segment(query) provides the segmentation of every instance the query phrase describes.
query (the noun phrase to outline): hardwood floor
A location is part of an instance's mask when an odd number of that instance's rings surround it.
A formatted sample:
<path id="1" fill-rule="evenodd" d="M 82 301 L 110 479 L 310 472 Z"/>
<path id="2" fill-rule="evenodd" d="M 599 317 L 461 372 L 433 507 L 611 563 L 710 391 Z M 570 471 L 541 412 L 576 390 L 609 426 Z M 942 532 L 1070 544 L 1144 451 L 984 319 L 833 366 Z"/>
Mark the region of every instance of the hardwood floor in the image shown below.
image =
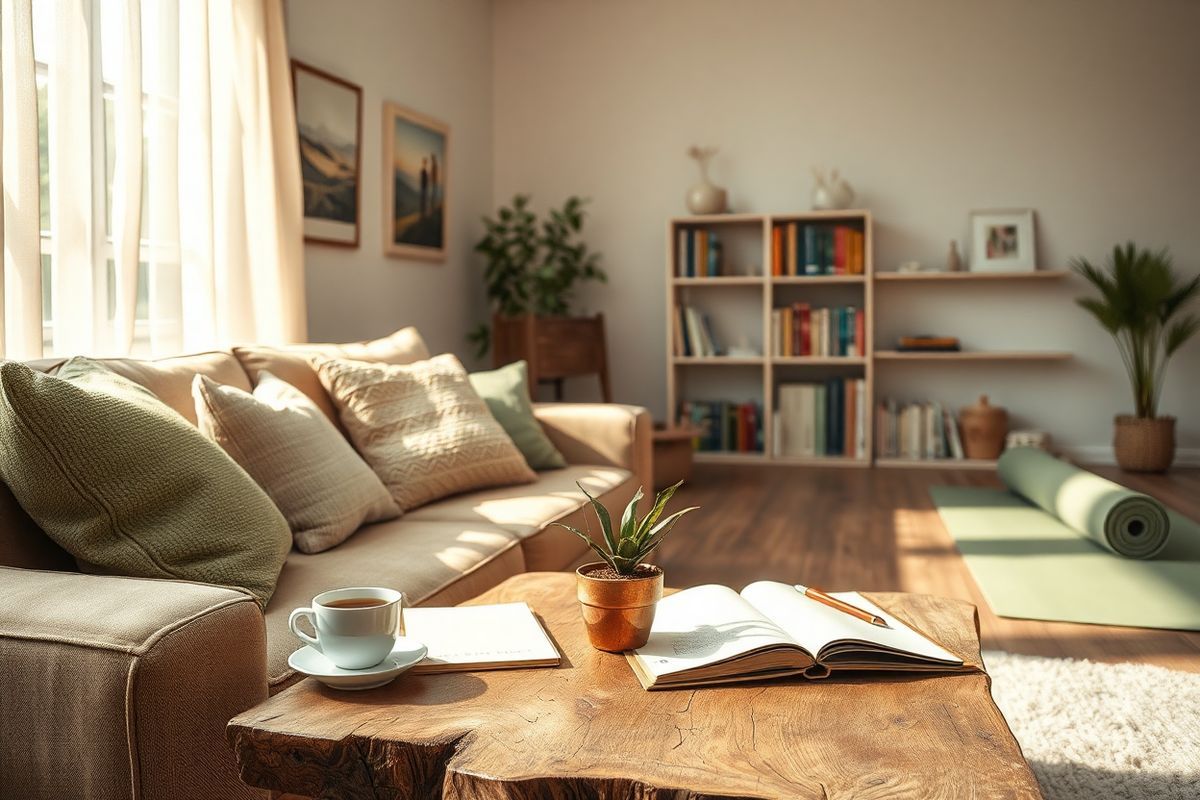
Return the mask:
<path id="1" fill-rule="evenodd" d="M 668 584 L 681 587 L 710 582 L 729 584 L 737 589 L 754 580 L 767 579 L 806 583 L 830 590 L 854 589 L 929 593 L 968 599 L 978 606 L 984 647 L 1025 654 L 1148 663 L 1200 673 L 1200 633 L 1058 623 L 1001 618 L 992 613 L 956 549 L 927 493 L 932 485 L 1000 485 L 994 473 L 950 470 L 852 469 L 765 466 L 697 465 L 677 502 L 702 506 L 702 511 L 687 516 L 663 546 L 656 560 L 666 568 Z M 1200 519 L 1200 470 L 1177 470 L 1165 476 L 1139 476 L 1101 467 L 1096 472 L 1154 496 L 1192 519 Z"/>

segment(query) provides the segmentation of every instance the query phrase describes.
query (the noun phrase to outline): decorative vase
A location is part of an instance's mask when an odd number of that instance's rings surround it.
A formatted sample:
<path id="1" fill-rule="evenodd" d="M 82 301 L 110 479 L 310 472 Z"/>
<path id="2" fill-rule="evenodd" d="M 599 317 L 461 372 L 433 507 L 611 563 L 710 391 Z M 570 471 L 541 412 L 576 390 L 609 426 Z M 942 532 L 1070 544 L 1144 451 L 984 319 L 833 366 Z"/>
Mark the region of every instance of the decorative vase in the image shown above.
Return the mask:
<path id="1" fill-rule="evenodd" d="M 1122 470 L 1140 472 L 1164 472 L 1171 466 L 1175 452 L 1175 417 L 1140 418 L 1130 415 L 1117 415 L 1114 420 L 1114 437 L 1113 444 L 1116 461 Z"/>
<path id="2" fill-rule="evenodd" d="M 708 171 L 709 160 L 717 153 L 717 148 L 691 146 L 687 152 L 689 156 L 696 160 L 700 170 L 700 182 L 691 187 L 686 194 L 685 201 L 690 212 L 694 214 L 715 214 L 724 213 L 727 209 L 727 195 L 726 190 L 713 184 L 709 178 Z"/>
<path id="3" fill-rule="evenodd" d="M 947 255 L 946 271 L 951 272 L 962 271 L 962 261 L 957 246 L 956 240 L 950 240 L 948 256 Z"/>
<path id="4" fill-rule="evenodd" d="M 853 202 L 855 194 L 853 189 L 848 182 L 841 178 L 837 169 L 831 170 L 827 178 L 824 171 L 814 166 L 812 170 L 814 178 L 814 186 L 812 194 L 812 209 L 817 210 L 836 210 L 849 208 Z"/>
<path id="5" fill-rule="evenodd" d="M 594 574 L 611 569 L 605 562 L 593 562 L 577 568 L 577 595 L 591 645 L 596 649 L 609 652 L 619 652 L 640 647 L 647 642 L 658 602 L 663 594 L 664 574 L 661 568 L 647 564 L 639 564 L 638 571 L 646 574 L 632 577 L 605 577 Z"/>
<path id="6" fill-rule="evenodd" d="M 1008 425 L 1008 412 L 1003 408 L 990 405 L 986 395 L 981 395 L 977 404 L 960 409 L 960 421 L 964 453 L 967 459 L 993 460 L 999 457 L 1004 448 Z"/>

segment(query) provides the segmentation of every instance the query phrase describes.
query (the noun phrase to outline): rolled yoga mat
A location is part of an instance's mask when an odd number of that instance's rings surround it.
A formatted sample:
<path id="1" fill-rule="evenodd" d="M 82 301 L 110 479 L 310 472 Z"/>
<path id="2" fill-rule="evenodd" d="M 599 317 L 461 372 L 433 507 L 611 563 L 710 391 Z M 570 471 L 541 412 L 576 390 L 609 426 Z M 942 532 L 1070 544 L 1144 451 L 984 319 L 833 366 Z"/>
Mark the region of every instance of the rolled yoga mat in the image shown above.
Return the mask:
<path id="1" fill-rule="evenodd" d="M 1023 495 L 1009 489 L 967 486 L 936 486 L 929 489 L 941 518 L 992 610 L 1000 616 L 1041 620 L 1200 631 L 1200 526 L 1167 508 L 1170 529 L 1165 544 L 1155 558 L 1129 558 L 1115 554 L 1105 533 L 1105 520 L 1128 520 L 1127 512 L 1113 511 L 1130 490 L 1117 486 L 1118 494 L 1111 494 L 1114 484 L 1065 464 L 1069 477 L 1057 466 L 1015 450 L 1002 458 L 1005 482 L 1022 489 Z"/>
<path id="2" fill-rule="evenodd" d="M 1171 523 L 1166 509 L 1156 500 L 1056 458 L 1037 448 L 1018 447 L 1006 451 L 999 460 L 997 469 L 1000 477 L 1010 490 L 1060 520 L 1068 527 L 1120 556 L 1139 559 L 1153 558 L 1162 552 L 1170 537 Z"/>

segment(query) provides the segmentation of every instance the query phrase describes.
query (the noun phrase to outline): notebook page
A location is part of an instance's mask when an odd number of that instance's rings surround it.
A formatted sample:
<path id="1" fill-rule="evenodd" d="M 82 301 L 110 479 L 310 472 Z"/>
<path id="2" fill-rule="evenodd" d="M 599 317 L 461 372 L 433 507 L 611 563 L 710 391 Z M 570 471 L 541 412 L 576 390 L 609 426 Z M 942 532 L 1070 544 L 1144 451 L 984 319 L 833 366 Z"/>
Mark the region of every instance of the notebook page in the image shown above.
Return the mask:
<path id="1" fill-rule="evenodd" d="M 656 677 L 715 663 L 761 648 L 793 643 L 786 633 L 728 587 L 713 585 L 701 585 L 662 598 L 658 605 L 649 640 L 645 646 L 634 651 L 642 669 L 651 676 Z"/>
<path id="2" fill-rule="evenodd" d="M 471 606 L 405 608 L 403 614 L 405 635 L 424 643 L 429 651 L 418 672 L 442 667 L 478 664 L 513 664 L 559 660 L 559 653 L 526 602 Z"/>
<path id="3" fill-rule="evenodd" d="M 914 631 L 856 592 L 830 593 L 833 597 L 880 616 L 890 624 L 891 628 L 883 628 L 861 620 L 806 597 L 792 586 L 778 582 L 762 581 L 748 585 L 741 594 L 744 598 L 777 624 L 806 650 L 815 655 L 832 642 L 848 640 L 869 642 L 884 649 L 891 649 L 942 662 L 960 664 L 961 660 L 943 648 Z"/>

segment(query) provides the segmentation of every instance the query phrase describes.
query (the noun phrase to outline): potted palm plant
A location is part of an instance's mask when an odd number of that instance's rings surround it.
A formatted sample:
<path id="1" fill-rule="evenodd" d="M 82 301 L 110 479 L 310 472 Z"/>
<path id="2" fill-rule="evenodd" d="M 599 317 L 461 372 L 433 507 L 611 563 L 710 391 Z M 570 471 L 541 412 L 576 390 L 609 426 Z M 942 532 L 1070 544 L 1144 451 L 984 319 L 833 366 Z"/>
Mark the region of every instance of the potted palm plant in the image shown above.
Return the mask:
<path id="1" fill-rule="evenodd" d="M 572 316 L 572 302 L 576 285 L 589 281 L 605 282 L 608 278 L 599 266 L 600 254 L 590 250 L 581 237 L 587 201 L 572 195 L 561 208 L 551 209 L 541 221 L 531 209 L 529 196 L 517 194 L 509 207 L 500 207 L 494 217 L 484 217 L 485 234 L 474 249 L 486 258 L 484 277 L 493 319 L 470 332 L 468 338 L 475 344 L 480 358 L 491 348 L 496 366 L 524 359 L 529 365 L 531 384 L 544 373 L 572 374 L 571 362 L 592 357 L 589 346 L 603 332 L 603 318 Z"/>
<path id="2" fill-rule="evenodd" d="M 1157 414 L 1167 363 L 1177 350 L 1200 329 L 1200 317 L 1181 313 L 1185 305 L 1200 293 L 1200 276 L 1185 281 L 1176 274 L 1168 250 L 1141 249 L 1130 243 L 1115 246 L 1102 270 L 1083 258 L 1072 259 L 1071 268 L 1099 291 L 1100 296 L 1078 298 L 1076 302 L 1090 313 L 1114 339 L 1129 377 L 1134 395 L 1135 413 L 1116 415 L 1113 447 L 1120 468 L 1132 471 L 1164 472 L 1173 462 L 1175 446 L 1175 418 Z"/>
<path id="3" fill-rule="evenodd" d="M 661 568 L 645 561 L 671 531 L 680 518 L 697 507 L 689 507 L 662 518 L 668 502 L 682 483 L 681 481 L 657 494 L 651 510 L 639 520 L 637 514 L 638 503 L 644 496 L 640 487 L 624 510 L 619 529 L 614 530 L 610 515 L 606 508 L 581 485 L 576 483 L 589 500 L 599 523 L 603 539 L 598 543 L 588 534 L 563 523 L 554 523 L 581 538 L 602 560 L 583 565 L 577 569 L 577 594 L 591 645 L 597 649 L 610 652 L 619 652 L 643 646 L 648 640 L 658 601 L 662 598 L 664 574 Z"/>

